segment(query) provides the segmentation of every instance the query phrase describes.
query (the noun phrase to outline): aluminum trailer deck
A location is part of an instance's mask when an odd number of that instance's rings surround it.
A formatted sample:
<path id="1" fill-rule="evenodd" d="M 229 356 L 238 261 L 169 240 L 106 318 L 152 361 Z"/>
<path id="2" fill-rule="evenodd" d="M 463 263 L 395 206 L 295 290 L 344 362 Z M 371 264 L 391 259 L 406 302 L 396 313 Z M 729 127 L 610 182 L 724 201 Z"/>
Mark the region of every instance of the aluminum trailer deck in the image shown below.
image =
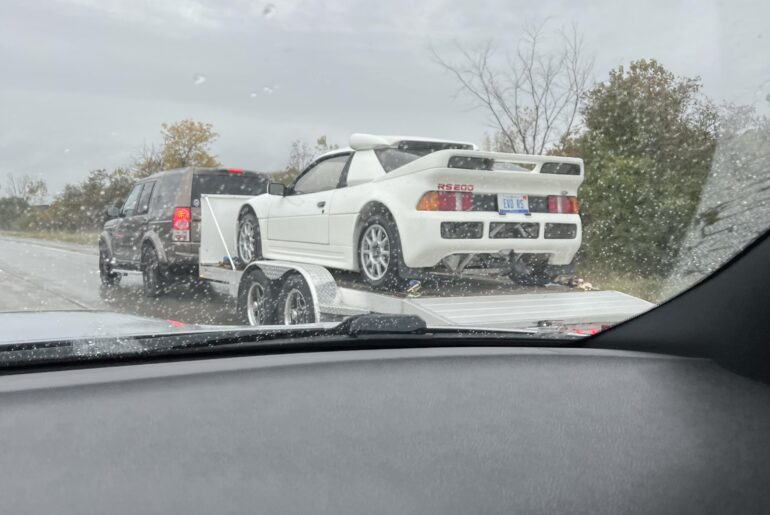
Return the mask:
<path id="1" fill-rule="evenodd" d="M 356 274 L 331 271 L 323 266 L 286 261 L 264 260 L 256 261 L 241 269 L 234 265 L 233 254 L 236 248 L 237 222 L 239 210 L 248 197 L 228 195 L 204 195 L 202 200 L 201 240 L 199 258 L 199 276 L 217 285 L 235 298 L 242 299 L 248 272 L 257 269 L 278 285 L 291 274 L 299 274 L 307 285 L 311 298 L 311 322 L 334 321 L 346 316 L 368 313 L 409 314 L 420 316 L 430 326 L 480 327 L 494 329 L 533 329 L 548 323 L 563 325 L 588 325 L 595 326 L 620 322 L 650 309 L 654 304 L 618 291 L 577 291 L 564 288 L 522 288 L 507 282 L 478 278 L 454 278 L 442 281 L 440 276 L 435 287 L 427 287 L 419 296 L 375 291 L 355 280 Z M 243 302 L 238 302 L 239 310 L 248 310 Z M 245 311 L 242 315 L 244 321 L 249 320 Z"/>

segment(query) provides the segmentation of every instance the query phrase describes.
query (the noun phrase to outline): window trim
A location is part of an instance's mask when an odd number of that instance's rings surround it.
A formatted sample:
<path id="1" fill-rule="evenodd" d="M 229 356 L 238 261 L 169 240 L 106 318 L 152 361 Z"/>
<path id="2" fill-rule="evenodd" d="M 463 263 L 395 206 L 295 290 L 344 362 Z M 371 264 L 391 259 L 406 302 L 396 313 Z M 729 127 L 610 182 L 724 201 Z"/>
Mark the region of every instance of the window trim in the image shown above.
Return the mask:
<path id="1" fill-rule="evenodd" d="M 347 156 L 348 158 L 340 174 L 340 180 L 348 168 L 354 152 L 350 151 L 344 151 L 336 154 L 325 156 L 312 162 L 296 177 L 289 187 L 287 195 L 303 195 L 328 191 L 339 188 L 340 184 L 339 179 L 336 187 L 311 193 L 297 193 L 295 190 L 297 183 L 306 175 L 316 167 L 323 162 L 332 159 Z"/>
<path id="2" fill-rule="evenodd" d="M 144 215 L 149 213 L 154 191 L 155 186 L 157 182 L 156 180 L 144 182 L 143 187 L 139 197 L 137 209 L 134 215 Z M 141 202 L 145 192 L 148 186 L 150 187 L 149 194 L 146 205 L 144 211 L 142 211 L 142 206 Z"/>
<path id="3" fill-rule="evenodd" d="M 138 204 L 142 194 L 144 187 L 144 183 L 136 183 L 132 188 L 123 205 L 121 209 L 121 217 L 125 218 L 126 217 L 135 216 L 136 214 L 133 210 L 130 215 L 126 214 L 128 201 L 130 200 L 132 194 L 135 189 L 139 188 L 139 192 L 136 198 L 134 209 Z"/>

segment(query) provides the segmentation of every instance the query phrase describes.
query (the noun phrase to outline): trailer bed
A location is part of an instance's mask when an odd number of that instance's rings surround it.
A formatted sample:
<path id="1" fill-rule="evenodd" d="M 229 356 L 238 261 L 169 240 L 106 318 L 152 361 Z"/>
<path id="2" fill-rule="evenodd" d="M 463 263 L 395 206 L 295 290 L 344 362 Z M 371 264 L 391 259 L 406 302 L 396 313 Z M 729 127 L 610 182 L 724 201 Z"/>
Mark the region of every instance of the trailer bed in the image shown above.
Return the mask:
<path id="1" fill-rule="evenodd" d="M 428 281 L 423 281 L 418 292 L 389 292 L 375 291 L 358 280 L 358 273 L 333 271 L 319 265 L 295 262 L 268 260 L 257 261 L 239 269 L 231 253 L 235 248 L 235 220 L 245 197 L 218 195 L 204 195 L 203 200 L 199 273 L 201 278 L 209 280 L 234 298 L 238 297 L 244 275 L 254 268 L 259 268 L 269 279 L 279 282 L 289 274 L 300 274 L 309 286 L 317 322 L 338 320 L 346 316 L 369 313 L 406 314 L 418 315 L 430 326 L 446 326 L 500 329 L 530 329 L 553 325 L 584 325 L 597 326 L 614 324 L 642 313 L 654 307 L 653 303 L 616 291 L 579 291 L 563 286 L 523 287 L 497 277 L 480 275 L 465 277 L 437 274 Z"/>

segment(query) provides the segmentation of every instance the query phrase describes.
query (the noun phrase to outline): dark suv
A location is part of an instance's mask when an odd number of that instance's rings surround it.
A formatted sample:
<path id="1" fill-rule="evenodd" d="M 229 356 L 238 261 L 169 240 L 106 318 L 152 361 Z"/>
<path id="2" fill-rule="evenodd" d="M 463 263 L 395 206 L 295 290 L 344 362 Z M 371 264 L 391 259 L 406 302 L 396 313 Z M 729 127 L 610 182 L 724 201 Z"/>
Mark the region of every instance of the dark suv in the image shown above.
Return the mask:
<path id="1" fill-rule="evenodd" d="M 122 207 L 110 207 L 107 212 L 111 219 L 106 222 L 99 241 L 99 267 L 102 284 L 115 285 L 125 271 L 142 271 L 144 291 L 147 296 L 156 296 L 163 292 L 165 286 L 177 278 L 197 277 L 202 194 L 225 194 L 254 196 L 266 192 L 270 175 L 236 169 L 185 168 L 160 172 L 139 181 L 134 185 Z"/>

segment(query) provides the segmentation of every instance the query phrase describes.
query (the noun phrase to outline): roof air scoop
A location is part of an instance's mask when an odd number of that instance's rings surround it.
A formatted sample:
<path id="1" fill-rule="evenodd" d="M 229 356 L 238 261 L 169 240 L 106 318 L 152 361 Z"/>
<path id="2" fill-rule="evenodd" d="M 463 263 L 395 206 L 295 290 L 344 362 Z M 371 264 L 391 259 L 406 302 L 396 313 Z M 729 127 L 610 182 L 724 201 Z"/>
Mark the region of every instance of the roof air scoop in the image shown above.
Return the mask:
<path id="1" fill-rule="evenodd" d="M 393 143 L 380 136 L 360 133 L 351 134 L 349 145 L 353 150 L 364 150 L 389 147 Z"/>

